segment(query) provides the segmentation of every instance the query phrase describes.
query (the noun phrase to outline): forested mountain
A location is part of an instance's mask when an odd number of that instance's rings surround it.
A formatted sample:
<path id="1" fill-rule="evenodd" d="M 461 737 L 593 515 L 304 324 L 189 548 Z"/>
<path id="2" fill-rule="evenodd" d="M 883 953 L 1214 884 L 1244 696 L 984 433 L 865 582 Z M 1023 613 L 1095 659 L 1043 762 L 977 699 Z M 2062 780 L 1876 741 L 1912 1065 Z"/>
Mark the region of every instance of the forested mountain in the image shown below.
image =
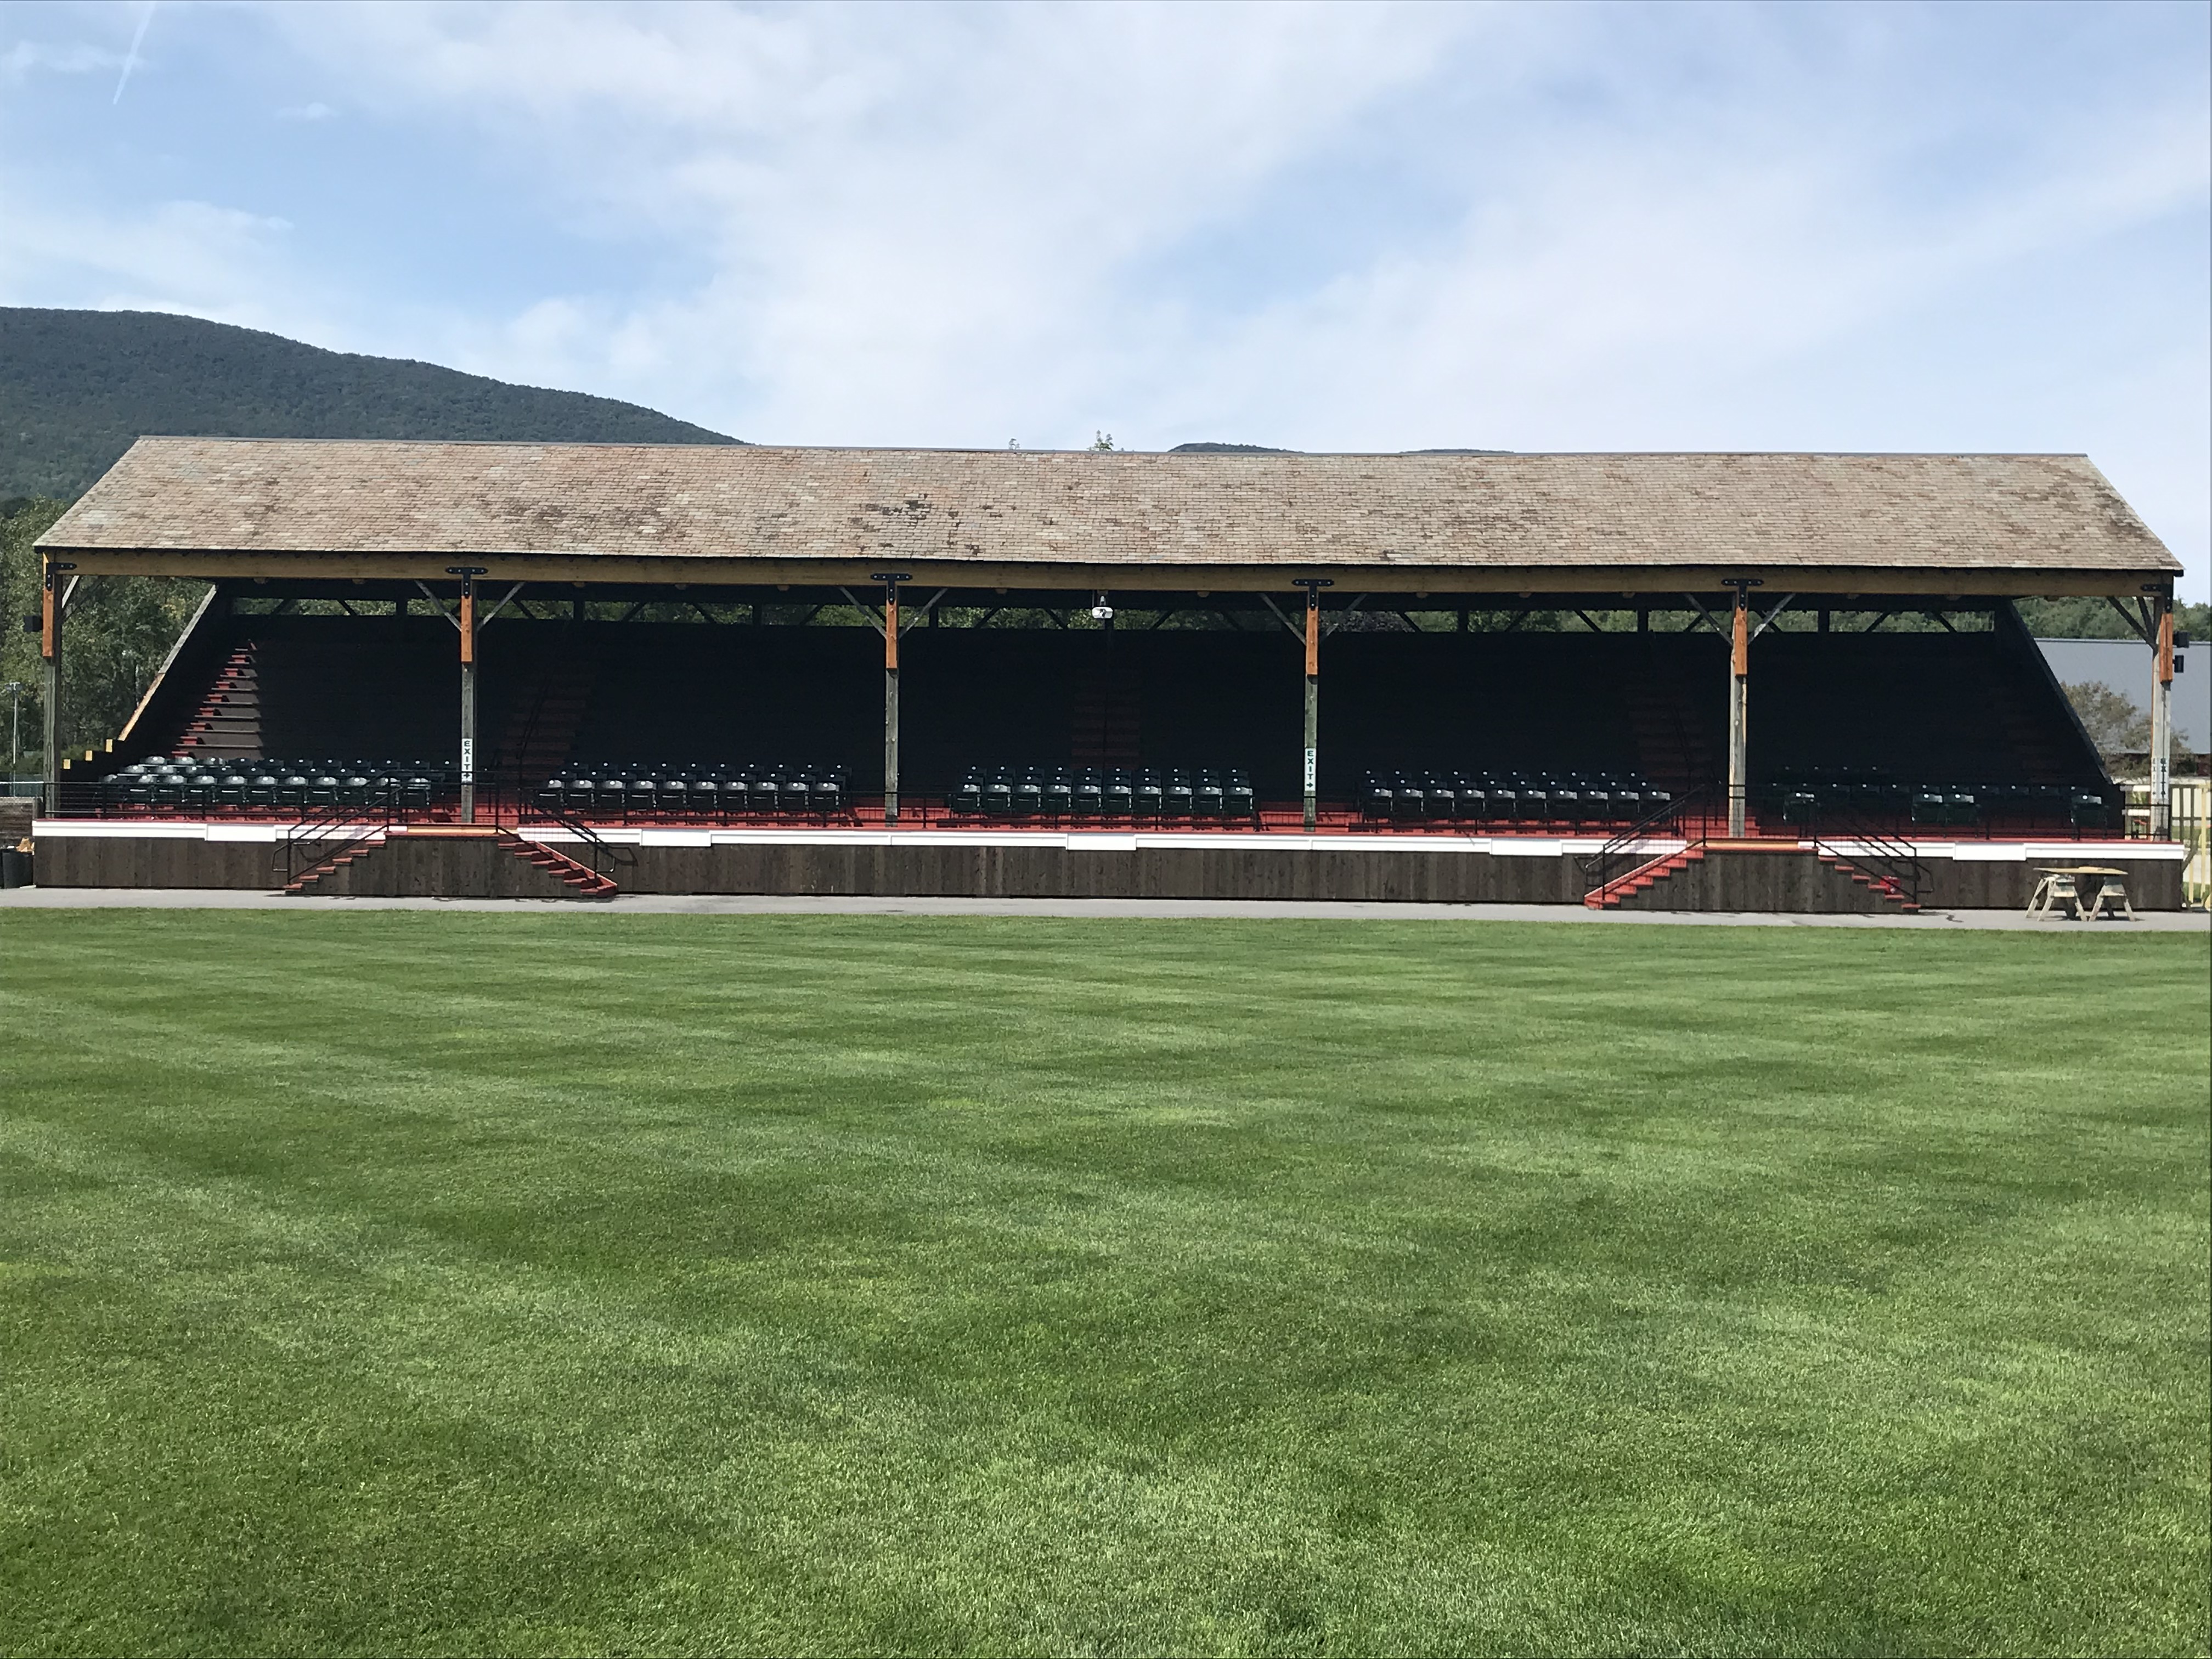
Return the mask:
<path id="1" fill-rule="evenodd" d="M 142 434 L 229 436 L 728 443 L 737 441 L 637 405 L 580 393 L 518 386 L 422 362 L 332 352 L 258 331 L 166 313 L 0 307 L 0 497 L 76 498 Z"/>

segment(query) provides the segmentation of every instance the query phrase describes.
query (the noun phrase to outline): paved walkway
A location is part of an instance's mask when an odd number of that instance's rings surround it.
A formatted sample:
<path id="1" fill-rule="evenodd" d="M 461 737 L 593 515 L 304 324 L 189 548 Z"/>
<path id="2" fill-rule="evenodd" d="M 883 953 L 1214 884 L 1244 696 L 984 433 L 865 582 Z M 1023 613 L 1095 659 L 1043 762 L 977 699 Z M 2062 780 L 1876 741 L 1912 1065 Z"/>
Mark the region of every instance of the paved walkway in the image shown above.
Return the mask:
<path id="1" fill-rule="evenodd" d="M 662 914 L 749 915 L 808 915 L 1031 916 L 1074 918 L 1500 921 L 1631 925 L 1733 926 L 2121 933 L 2212 932 L 2212 915 L 2203 911 L 2140 913 L 2136 923 L 2031 921 L 2014 910 L 1925 911 L 1917 915 L 1593 911 L 1581 905 L 1462 904 L 1256 901 L 625 895 L 608 902 L 526 900 L 285 896 L 261 890 L 220 890 L 31 888 L 0 890 L 0 911 L 21 908 L 206 908 L 304 911 L 404 909 L 567 913 L 579 915 Z"/>

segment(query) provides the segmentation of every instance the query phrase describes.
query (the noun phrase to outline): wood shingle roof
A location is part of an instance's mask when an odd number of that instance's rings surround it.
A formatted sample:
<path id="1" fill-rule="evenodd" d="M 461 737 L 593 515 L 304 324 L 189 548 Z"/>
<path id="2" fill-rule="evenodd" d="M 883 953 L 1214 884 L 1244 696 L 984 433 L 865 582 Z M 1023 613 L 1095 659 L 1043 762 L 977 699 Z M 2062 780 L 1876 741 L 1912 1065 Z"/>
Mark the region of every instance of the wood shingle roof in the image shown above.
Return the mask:
<path id="1" fill-rule="evenodd" d="M 1646 454 L 1216 454 L 199 439 L 144 437 L 40 540 L 50 554 L 128 555 L 86 566 L 204 573 L 277 556 L 319 556 L 394 574 L 410 560 L 430 570 L 458 558 L 508 561 L 507 568 L 596 576 L 602 563 L 700 580 L 849 580 L 878 568 L 914 568 L 953 580 L 1170 586 L 1202 574 L 1223 585 L 1281 586 L 1293 570 L 1337 569 L 1369 580 L 1389 571 L 1442 587 L 1609 584 L 1741 569 L 1858 582 L 1883 572 L 1974 590 L 2002 574 L 2008 591 L 2062 591 L 2068 578 L 2114 586 L 2177 574 L 2180 565 L 2092 463 L 2081 455 L 1732 453 Z"/>

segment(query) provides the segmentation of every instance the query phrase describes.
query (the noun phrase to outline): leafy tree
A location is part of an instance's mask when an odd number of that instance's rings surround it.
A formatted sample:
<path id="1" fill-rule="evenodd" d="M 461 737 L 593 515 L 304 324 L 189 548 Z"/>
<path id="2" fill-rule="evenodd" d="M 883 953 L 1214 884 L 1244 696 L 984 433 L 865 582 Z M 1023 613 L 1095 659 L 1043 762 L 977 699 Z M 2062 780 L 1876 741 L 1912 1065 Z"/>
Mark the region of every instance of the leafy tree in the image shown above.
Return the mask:
<path id="1" fill-rule="evenodd" d="M 182 579 L 91 575 L 80 581 L 64 618 L 62 734 L 64 753 L 95 746 L 118 732 L 208 587 L 205 582 Z M 38 633 L 24 630 L 21 618 L 37 616 L 40 607 L 40 564 L 33 544 L 65 510 L 60 501 L 33 499 L 4 503 L 10 510 L 0 520 L 0 593 L 4 593 L 6 632 L 0 635 L 0 684 L 20 683 L 27 689 L 21 697 L 23 747 L 18 767 L 26 775 L 42 769 L 45 678 Z"/>
<path id="2" fill-rule="evenodd" d="M 2127 639 L 2137 636 L 2104 598 L 2086 596 L 2060 599 L 2026 599 L 2016 602 L 2021 614 L 2031 634 L 2039 638 Z M 2176 604 L 2176 629 L 2200 641 L 2212 636 L 2212 604 L 2180 603 Z"/>
<path id="3" fill-rule="evenodd" d="M 2129 696 L 2099 681 L 2066 685 L 2063 689 L 2100 754 L 2109 757 L 2147 750 L 2151 740 L 2150 716 Z"/>

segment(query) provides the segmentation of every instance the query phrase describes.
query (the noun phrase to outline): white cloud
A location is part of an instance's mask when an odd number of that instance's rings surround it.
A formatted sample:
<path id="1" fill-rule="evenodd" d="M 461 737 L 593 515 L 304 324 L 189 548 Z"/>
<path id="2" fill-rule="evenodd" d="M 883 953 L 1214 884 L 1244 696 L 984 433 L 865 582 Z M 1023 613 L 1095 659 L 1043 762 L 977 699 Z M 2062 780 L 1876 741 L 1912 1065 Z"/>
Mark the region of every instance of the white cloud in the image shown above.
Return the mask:
<path id="1" fill-rule="evenodd" d="M 1117 314 L 1117 273 L 1238 204 L 1257 180 L 1319 148 L 1374 100 L 1432 70 L 1440 47 L 1473 26 L 1468 15 L 1441 10 L 1073 9 L 1054 11 L 811 11 L 772 17 L 696 8 L 632 12 L 560 8 L 522 12 L 350 10 L 315 49 L 374 69 L 385 100 L 469 100 L 498 134 L 523 121 L 604 213 L 698 244 L 718 269 L 695 293 L 639 307 L 610 336 L 633 371 L 652 371 L 695 398 L 717 382 L 754 388 L 750 417 L 816 432 L 866 404 L 876 421 L 963 418 L 963 404 L 1034 403 Z M 288 28 L 313 30 L 312 15 L 287 12 Z"/>
<path id="2" fill-rule="evenodd" d="M 34 72 L 79 75 L 118 69 L 124 61 L 124 54 L 85 43 L 73 42 L 58 45 L 21 40 L 0 54 L 0 78 L 18 82 Z"/>
<path id="3" fill-rule="evenodd" d="M 319 332 L 320 316 L 294 296 L 301 284 L 289 257 L 291 227 L 283 220 L 197 201 L 170 201 L 139 210 L 112 210 L 39 200 L 0 173 L 0 217 L 10 228 L 0 243 L 0 302 L 168 311 L 305 337 Z"/>
<path id="4" fill-rule="evenodd" d="M 510 267 L 500 306 L 466 297 L 467 271 L 426 247 L 424 286 L 374 294 L 258 213 L 190 206 L 59 220 L 68 234 L 0 251 L 0 283 L 30 263 L 70 259 L 105 287 L 316 337 L 638 399 L 741 435 L 778 441 L 1079 444 L 1102 426 L 1140 447 L 1205 436 L 1317 447 L 2087 447 L 2192 557 L 2205 562 L 2207 94 L 2202 65 L 2160 44 L 2150 9 L 1150 5 L 783 7 L 562 4 L 281 6 L 232 13 L 276 44 L 283 90 L 258 104 L 302 121 L 343 107 L 365 171 L 392 140 L 436 148 L 592 258 Z M 207 13 L 163 21 L 170 58 Z M 2158 270 L 2136 270 L 2143 236 L 2160 236 Z M 2158 325 L 2126 331 L 2127 307 L 2149 307 Z"/>

